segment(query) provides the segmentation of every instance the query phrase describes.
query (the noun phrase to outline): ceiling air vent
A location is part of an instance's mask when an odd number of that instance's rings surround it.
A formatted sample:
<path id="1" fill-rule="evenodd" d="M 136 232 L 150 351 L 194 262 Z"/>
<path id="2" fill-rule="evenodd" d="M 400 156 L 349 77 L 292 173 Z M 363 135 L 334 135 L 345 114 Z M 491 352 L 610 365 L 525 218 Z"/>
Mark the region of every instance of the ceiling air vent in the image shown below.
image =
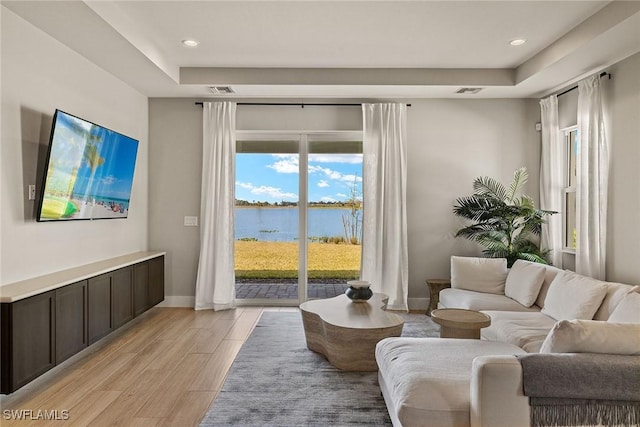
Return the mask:
<path id="1" fill-rule="evenodd" d="M 235 93 L 233 89 L 231 87 L 227 86 L 211 86 L 210 88 L 209 86 L 209 91 L 213 94 L 231 94 Z"/>
<path id="2" fill-rule="evenodd" d="M 472 88 L 469 87 L 465 88 L 461 88 L 454 93 L 461 94 L 476 94 L 482 90 L 482 88 Z"/>

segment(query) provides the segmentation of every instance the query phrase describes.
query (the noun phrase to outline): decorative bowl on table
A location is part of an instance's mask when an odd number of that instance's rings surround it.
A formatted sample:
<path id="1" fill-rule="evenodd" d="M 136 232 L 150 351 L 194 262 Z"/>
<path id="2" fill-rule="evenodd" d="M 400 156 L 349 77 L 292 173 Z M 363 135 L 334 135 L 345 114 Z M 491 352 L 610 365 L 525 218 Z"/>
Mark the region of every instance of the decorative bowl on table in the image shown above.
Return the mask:
<path id="1" fill-rule="evenodd" d="M 345 292 L 345 294 L 348 298 L 354 302 L 363 302 L 369 300 L 373 296 L 373 292 L 370 288 L 370 282 L 366 281 L 359 280 L 347 281 L 347 283 L 349 286 Z"/>

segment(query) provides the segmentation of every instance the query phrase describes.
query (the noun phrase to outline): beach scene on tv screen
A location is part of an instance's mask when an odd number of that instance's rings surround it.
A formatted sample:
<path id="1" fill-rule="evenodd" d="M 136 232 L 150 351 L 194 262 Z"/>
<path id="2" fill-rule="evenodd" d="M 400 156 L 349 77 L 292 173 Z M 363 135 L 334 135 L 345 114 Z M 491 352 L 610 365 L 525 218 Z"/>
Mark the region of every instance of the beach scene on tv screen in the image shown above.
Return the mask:
<path id="1" fill-rule="evenodd" d="M 59 111 L 52 138 L 41 211 L 40 220 L 63 220 L 86 219 L 126 218 L 128 213 L 138 142 L 133 139 Z"/>

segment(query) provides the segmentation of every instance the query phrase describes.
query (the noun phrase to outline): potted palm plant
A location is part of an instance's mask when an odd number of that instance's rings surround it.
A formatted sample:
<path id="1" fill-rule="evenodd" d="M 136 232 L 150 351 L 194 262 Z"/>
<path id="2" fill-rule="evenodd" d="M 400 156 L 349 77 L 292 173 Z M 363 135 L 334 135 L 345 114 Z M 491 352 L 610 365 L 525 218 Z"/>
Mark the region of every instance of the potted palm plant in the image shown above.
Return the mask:
<path id="1" fill-rule="evenodd" d="M 483 253 L 488 257 L 501 258 L 506 258 L 509 268 L 518 259 L 547 264 L 546 256 L 549 250 L 541 250 L 537 242 L 546 216 L 557 212 L 541 210 L 536 208 L 532 199 L 528 196 L 520 194 L 522 188 L 529 178 L 525 167 L 515 171 L 512 182 L 506 187 L 495 179 L 488 177 L 480 177 L 475 179 L 473 183 L 474 194 L 458 198 L 453 209 L 454 214 L 474 223 L 457 231 L 456 237 L 461 236 L 477 242 L 484 247 Z"/>

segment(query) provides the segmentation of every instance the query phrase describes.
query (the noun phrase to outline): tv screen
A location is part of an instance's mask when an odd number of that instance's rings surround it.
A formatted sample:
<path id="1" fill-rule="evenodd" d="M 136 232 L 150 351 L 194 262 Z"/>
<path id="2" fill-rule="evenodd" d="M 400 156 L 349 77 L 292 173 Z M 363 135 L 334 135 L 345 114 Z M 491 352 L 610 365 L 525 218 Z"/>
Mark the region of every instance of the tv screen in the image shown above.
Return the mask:
<path id="1" fill-rule="evenodd" d="M 128 216 L 131 191 L 138 145 L 137 140 L 56 109 L 53 120 L 43 182 L 40 193 L 37 221 L 82 220 L 124 218 Z"/>

